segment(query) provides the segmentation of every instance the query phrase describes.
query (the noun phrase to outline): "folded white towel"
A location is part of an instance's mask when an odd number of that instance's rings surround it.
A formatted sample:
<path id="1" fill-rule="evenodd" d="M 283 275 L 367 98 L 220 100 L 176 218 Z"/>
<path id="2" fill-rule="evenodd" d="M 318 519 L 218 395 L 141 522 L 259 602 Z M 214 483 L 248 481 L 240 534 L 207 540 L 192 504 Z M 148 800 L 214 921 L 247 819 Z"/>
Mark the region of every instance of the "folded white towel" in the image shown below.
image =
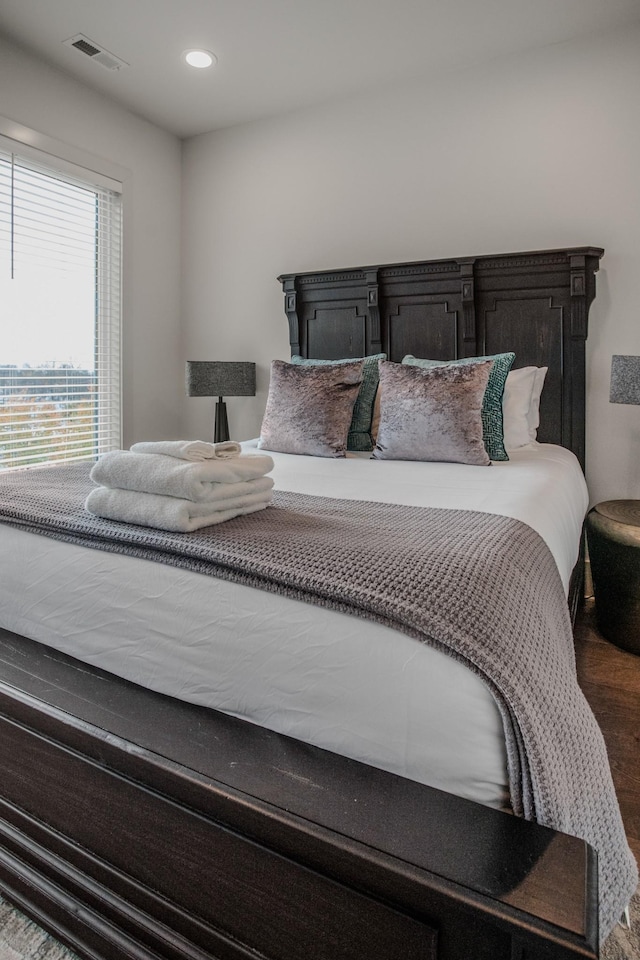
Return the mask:
<path id="1" fill-rule="evenodd" d="M 224 508 L 227 500 L 265 492 L 271 491 L 274 485 L 273 477 L 267 475 L 250 480 L 227 483 L 212 483 L 208 494 L 197 502 L 204 505 L 211 504 L 219 504 Z"/>
<path id="2" fill-rule="evenodd" d="M 214 503 L 202 503 L 160 495 L 100 486 L 91 491 L 85 502 L 85 510 L 102 518 L 141 525 L 176 532 L 189 532 L 211 525 L 218 524 L 239 515 L 255 512 L 265 508 L 271 500 L 272 492 L 268 490 L 236 497 Z"/>
<path id="3" fill-rule="evenodd" d="M 216 485 L 247 481 L 264 476 L 273 469 L 273 459 L 265 454 L 246 454 L 226 459 L 214 458 L 197 463 L 184 462 L 176 458 L 158 454 L 142 455 L 128 451 L 112 451 L 102 456 L 91 469 L 91 479 L 97 484 L 109 487 L 152 493 L 197 501 L 205 501 L 212 498 L 216 491 Z"/>
<path id="4" fill-rule="evenodd" d="M 225 459 L 240 455 L 242 449 L 240 443 L 233 441 L 226 441 L 215 443 L 200 441 L 179 441 L 146 441 L 135 443 L 129 448 L 133 452 L 143 454 L 160 454 L 192 462 L 199 462 L 213 458 Z"/>

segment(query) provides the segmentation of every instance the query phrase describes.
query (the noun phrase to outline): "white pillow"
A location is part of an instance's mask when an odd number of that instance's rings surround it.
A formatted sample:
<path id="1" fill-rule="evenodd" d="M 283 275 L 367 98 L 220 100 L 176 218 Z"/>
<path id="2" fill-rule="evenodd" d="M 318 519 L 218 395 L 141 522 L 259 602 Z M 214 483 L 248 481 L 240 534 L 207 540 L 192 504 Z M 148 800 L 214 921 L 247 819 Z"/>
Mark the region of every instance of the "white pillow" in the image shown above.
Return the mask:
<path id="1" fill-rule="evenodd" d="M 534 383 L 529 410 L 527 418 L 529 427 L 530 442 L 534 442 L 537 438 L 537 432 L 540 420 L 539 413 L 539 404 L 548 367 L 538 367 L 536 370 Z"/>
<path id="2" fill-rule="evenodd" d="M 508 374 L 503 395 L 503 425 L 505 449 L 509 450 L 524 446 L 536 440 L 539 423 L 539 403 L 547 368 L 530 366 L 511 370 Z"/>

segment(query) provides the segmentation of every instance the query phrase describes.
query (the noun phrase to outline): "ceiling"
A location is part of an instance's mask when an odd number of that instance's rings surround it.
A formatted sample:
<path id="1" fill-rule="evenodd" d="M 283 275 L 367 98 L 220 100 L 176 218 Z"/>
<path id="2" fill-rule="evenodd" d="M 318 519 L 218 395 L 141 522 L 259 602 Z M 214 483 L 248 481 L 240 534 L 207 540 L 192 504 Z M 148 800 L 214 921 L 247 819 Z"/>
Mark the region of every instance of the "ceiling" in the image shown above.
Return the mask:
<path id="1" fill-rule="evenodd" d="M 600 33 L 640 20 L 640 0 L 0 0 L 0 34 L 177 136 L 184 137 L 370 91 L 418 77 L 434 77 L 500 57 L 511 56 L 536 47 Z M 63 42 L 80 33 L 128 65 L 111 71 Z M 216 68 L 195 71 L 181 60 L 182 51 L 195 47 L 210 49 L 219 58 Z"/>

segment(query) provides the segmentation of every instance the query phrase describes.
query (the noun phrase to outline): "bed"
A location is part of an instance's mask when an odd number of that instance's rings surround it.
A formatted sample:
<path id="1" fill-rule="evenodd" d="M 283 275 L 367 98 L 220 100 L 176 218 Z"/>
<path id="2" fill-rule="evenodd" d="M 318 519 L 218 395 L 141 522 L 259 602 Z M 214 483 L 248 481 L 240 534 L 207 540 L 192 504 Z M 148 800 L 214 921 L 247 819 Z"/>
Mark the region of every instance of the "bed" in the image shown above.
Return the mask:
<path id="1" fill-rule="evenodd" d="M 90 957 L 477 958 L 598 956 L 597 857 L 586 842 L 513 815 L 502 719 L 486 683 L 438 648 L 416 655 L 414 638 L 398 634 L 389 644 L 389 627 L 231 581 L 214 581 L 184 568 L 76 545 L 8 524 L 2 526 L 2 753 L 0 890 L 82 954 Z M 384 354 L 397 364 L 407 354 L 441 361 L 515 351 L 517 367 L 547 367 L 537 443 L 511 452 L 509 461 L 484 467 L 371 460 L 367 451 L 345 457 L 336 482 L 336 460 L 272 452 L 277 492 L 396 504 L 508 517 L 536 531 L 552 553 L 569 609 L 575 612 L 582 584 L 581 528 L 588 501 L 580 466 L 584 461 L 584 345 L 601 249 L 586 248 L 382 266 L 281 276 L 293 356 L 331 361 Z"/>

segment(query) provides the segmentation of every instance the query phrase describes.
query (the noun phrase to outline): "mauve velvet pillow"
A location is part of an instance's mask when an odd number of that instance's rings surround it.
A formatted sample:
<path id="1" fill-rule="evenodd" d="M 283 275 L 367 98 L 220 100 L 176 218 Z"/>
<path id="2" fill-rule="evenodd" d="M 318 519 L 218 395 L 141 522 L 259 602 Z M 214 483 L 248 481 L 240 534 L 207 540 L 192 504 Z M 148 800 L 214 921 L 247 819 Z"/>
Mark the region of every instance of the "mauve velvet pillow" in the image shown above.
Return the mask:
<path id="1" fill-rule="evenodd" d="M 487 465 L 491 463 L 483 441 L 482 404 L 493 361 L 464 365 L 445 365 L 426 368 L 382 361 L 380 365 L 380 422 L 373 459 L 386 459 L 455 462 L 478 465 Z"/>
<path id="2" fill-rule="evenodd" d="M 387 355 L 383 353 L 365 357 L 337 360 L 307 359 L 297 355 L 292 356 L 290 363 L 304 365 L 334 365 L 338 363 L 353 362 L 363 362 L 363 376 L 359 392 L 355 402 L 347 442 L 347 451 L 354 451 L 367 452 L 373 450 L 372 427 L 372 420 L 374 405 L 378 384 L 378 360 L 387 360 Z"/>
<path id="3" fill-rule="evenodd" d="M 337 458 L 346 456 L 347 438 L 354 406 L 362 380 L 363 361 L 333 365 L 296 365 L 275 359 L 271 365 L 271 376 L 266 408 L 258 444 L 258 448 L 285 453 Z"/>
<path id="4" fill-rule="evenodd" d="M 484 445 L 491 459 L 497 461 L 508 461 L 509 457 L 504 442 L 503 411 L 502 402 L 506 379 L 515 359 L 515 353 L 510 352 L 494 355 L 459 359 L 451 361 L 439 361 L 417 358 L 412 355 L 406 355 L 401 363 L 425 367 L 436 366 L 448 363 L 463 365 L 492 360 L 493 364 L 485 393 L 482 412 Z"/>

